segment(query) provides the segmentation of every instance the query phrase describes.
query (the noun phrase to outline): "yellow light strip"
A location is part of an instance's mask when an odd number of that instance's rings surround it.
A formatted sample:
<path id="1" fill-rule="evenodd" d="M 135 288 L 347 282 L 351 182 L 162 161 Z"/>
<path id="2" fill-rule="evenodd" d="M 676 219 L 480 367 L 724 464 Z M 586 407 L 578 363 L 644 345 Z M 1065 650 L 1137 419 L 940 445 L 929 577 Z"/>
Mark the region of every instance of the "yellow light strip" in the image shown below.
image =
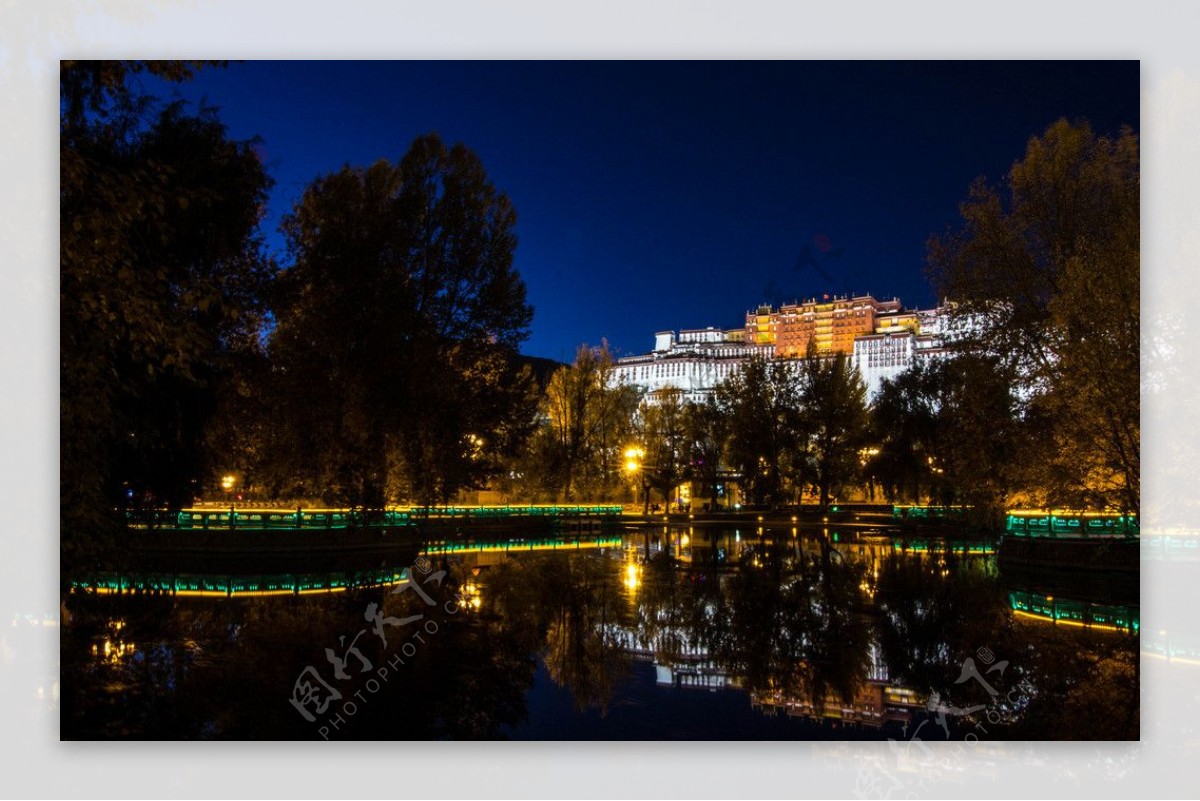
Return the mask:
<path id="1" fill-rule="evenodd" d="M 1178 663 L 1196 666 L 1200 666 L 1200 660 L 1184 657 L 1170 656 L 1153 651 L 1143 650 L 1139 654 L 1144 657 L 1148 657 L 1164 661 L 1170 664 Z"/>
<path id="2" fill-rule="evenodd" d="M 1013 614 L 1041 622 L 1048 622 L 1054 624 L 1060 624 L 1104 631 L 1123 632 L 1131 631 L 1131 629 L 1107 624 L 1097 623 L 1089 623 L 1063 618 L 1052 618 L 1048 616 L 1038 614 L 1014 609 Z"/>
<path id="3" fill-rule="evenodd" d="M 518 511 L 528 509 L 552 509 L 556 508 L 573 509 L 607 509 L 619 506 L 618 504 L 527 504 L 510 506 L 498 505 L 494 506 L 480 505 L 456 505 L 452 507 L 431 507 L 428 511 L 439 512 L 447 508 L 458 510 L 503 510 Z M 235 505 L 231 508 L 239 514 L 266 514 L 295 515 L 295 509 L 240 507 Z M 228 512 L 231 506 L 214 506 L 208 507 L 186 507 L 178 510 L 185 513 L 219 514 Z M 317 508 L 301 507 L 302 513 L 336 513 L 349 514 L 352 510 L 348 508 Z M 384 513 L 399 513 L 417 511 L 425 511 L 427 507 L 415 506 L 399 506 L 382 509 Z M 165 513 L 169 510 L 153 510 Z"/>
<path id="4" fill-rule="evenodd" d="M 1057 509 L 1052 510 L 1022 509 L 1013 509 L 1005 511 L 1007 515 L 1032 515 L 1042 517 L 1050 516 L 1057 517 L 1119 517 L 1123 514 L 1119 510 L 1107 511 L 1077 511 Z M 1136 515 L 1126 514 L 1131 519 L 1136 519 Z"/>
<path id="5" fill-rule="evenodd" d="M 621 541 L 614 541 L 610 542 L 575 543 L 556 545 L 512 545 L 507 547 L 497 546 L 490 546 L 478 548 L 466 546 L 456 546 L 452 549 L 448 546 L 432 546 L 423 551 L 424 554 L 489 553 L 522 552 L 545 550 L 570 550 L 609 547 L 621 547 Z"/>
<path id="6" fill-rule="evenodd" d="M 149 590 L 149 592 L 159 592 L 180 597 L 265 597 L 276 596 L 326 594 L 346 591 L 351 587 L 341 586 L 325 588 L 308 588 L 297 591 L 293 589 L 263 590 L 235 590 L 231 593 L 221 590 Z M 131 593 L 135 592 L 135 588 L 128 588 L 123 590 L 106 587 L 96 587 L 93 591 L 101 595 Z M 401 581 L 367 585 L 356 585 L 357 588 L 393 586 L 405 581 Z"/>

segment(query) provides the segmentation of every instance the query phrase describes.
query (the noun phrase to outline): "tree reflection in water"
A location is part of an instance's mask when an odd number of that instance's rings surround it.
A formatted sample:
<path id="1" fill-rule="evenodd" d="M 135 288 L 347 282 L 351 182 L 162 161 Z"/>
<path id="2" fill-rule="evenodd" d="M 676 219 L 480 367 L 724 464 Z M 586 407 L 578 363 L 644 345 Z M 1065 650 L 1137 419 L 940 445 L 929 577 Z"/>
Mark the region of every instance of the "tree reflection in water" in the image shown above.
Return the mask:
<path id="1" fill-rule="evenodd" d="M 689 675 L 701 686 L 740 686 L 756 703 L 819 719 L 831 716 L 879 727 L 902 719 L 883 707 L 897 702 L 894 688 L 911 690 L 909 705 L 920 716 L 927 697 L 949 708 L 987 710 L 949 721 L 947 735 L 959 736 L 987 716 L 990 739 L 1125 739 L 1138 737 L 1137 634 L 1085 630 L 1015 615 L 1008 601 L 1013 579 L 998 574 L 993 557 L 934 552 L 916 554 L 876 545 L 834 542 L 821 532 L 798 537 L 748 538 L 704 534 L 689 548 L 675 534 L 662 538 L 653 550 L 639 534 L 625 550 L 529 553 L 484 562 L 449 562 L 445 593 L 467 599 L 458 614 L 429 610 L 412 594 L 379 588 L 316 596 L 217 600 L 143 596 L 69 596 L 62 637 L 63 735 L 67 738 L 315 738 L 319 733 L 288 704 L 296 677 L 308 664 L 329 673 L 323 650 L 364 627 L 364 608 L 373 601 L 389 617 L 425 613 L 438 627 L 398 666 L 398 639 L 385 646 L 371 634 L 358 641 L 371 665 L 393 664 L 392 674 L 332 736 L 343 739 L 495 738 L 522 727 L 540 660 L 552 682 L 569 690 L 579 722 L 590 709 L 604 715 L 631 676 L 632 660 L 654 660 L 665 692 L 686 692 Z M 962 681 L 964 660 L 985 651 L 1008 666 L 987 676 L 1001 692 L 989 697 L 977 681 Z M 709 737 L 721 738 L 722 721 L 713 719 Z M 346 696 L 364 687 L 351 681 Z M 882 728 L 879 737 L 901 735 Z"/>
<path id="2" fill-rule="evenodd" d="M 558 552 L 512 559 L 488 571 L 487 592 L 493 597 L 486 616 L 487 625 L 528 639 L 528 653 L 540 654 L 553 681 L 570 689 L 579 710 L 595 707 L 605 711 L 617 682 L 625 674 L 629 659 L 616 633 L 630 622 L 629 610 L 623 600 L 619 561 Z"/>

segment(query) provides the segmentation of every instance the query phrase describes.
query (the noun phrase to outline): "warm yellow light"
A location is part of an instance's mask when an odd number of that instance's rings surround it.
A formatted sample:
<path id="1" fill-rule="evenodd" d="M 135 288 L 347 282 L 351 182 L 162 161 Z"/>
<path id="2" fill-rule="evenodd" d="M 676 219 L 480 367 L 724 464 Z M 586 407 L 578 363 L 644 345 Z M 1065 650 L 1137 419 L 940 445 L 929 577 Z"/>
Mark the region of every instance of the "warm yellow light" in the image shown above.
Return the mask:
<path id="1" fill-rule="evenodd" d="M 635 460 L 639 460 L 644 457 L 644 450 L 639 447 L 631 446 L 625 450 L 624 455 L 626 459 L 631 461 Z"/>
<path id="2" fill-rule="evenodd" d="M 638 462 L 630 460 L 625 463 L 625 470 L 628 472 L 634 472 L 638 470 L 639 466 Z"/>
<path id="3" fill-rule="evenodd" d="M 640 583 L 639 573 L 639 569 L 636 564 L 631 562 L 626 565 L 623 583 L 627 589 L 633 591 L 637 589 Z"/>
<path id="4" fill-rule="evenodd" d="M 680 537 L 680 547 L 688 547 L 690 540 L 689 535 L 685 534 Z"/>
<path id="5" fill-rule="evenodd" d="M 232 490 L 236 482 L 235 476 L 231 474 L 227 474 L 221 478 L 221 487 L 226 491 Z"/>

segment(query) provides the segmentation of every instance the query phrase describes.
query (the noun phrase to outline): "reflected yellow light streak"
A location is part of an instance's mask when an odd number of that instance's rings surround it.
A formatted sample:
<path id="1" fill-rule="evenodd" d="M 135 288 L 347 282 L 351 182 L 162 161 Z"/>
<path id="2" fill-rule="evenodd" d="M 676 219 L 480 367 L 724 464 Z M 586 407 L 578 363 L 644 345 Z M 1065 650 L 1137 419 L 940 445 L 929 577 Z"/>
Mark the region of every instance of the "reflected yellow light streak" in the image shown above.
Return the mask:
<path id="1" fill-rule="evenodd" d="M 1078 621 L 1065 618 L 1054 619 L 1046 616 L 1018 610 L 1013 610 L 1013 614 L 1023 618 L 1051 624 L 1077 627 L 1092 630 L 1119 632 L 1127 632 L 1126 628 L 1101 623 Z"/>
<path id="2" fill-rule="evenodd" d="M 636 591 L 640 585 L 640 567 L 636 564 L 631 562 L 626 564 L 623 582 L 624 586 L 632 592 Z"/>

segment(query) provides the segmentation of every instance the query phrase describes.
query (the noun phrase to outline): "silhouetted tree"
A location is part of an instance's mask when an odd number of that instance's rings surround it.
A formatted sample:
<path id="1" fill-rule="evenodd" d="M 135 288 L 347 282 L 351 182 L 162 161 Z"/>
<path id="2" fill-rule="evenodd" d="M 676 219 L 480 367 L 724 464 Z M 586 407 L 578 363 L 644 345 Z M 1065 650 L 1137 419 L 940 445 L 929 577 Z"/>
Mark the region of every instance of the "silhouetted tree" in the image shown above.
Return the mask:
<path id="1" fill-rule="evenodd" d="M 722 458 L 728 436 L 728 422 L 714 395 L 709 394 L 702 402 L 686 404 L 684 419 L 689 455 L 688 476 L 703 487 L 702 491 L 709 497 L 712 508 L 716 508 L 719 502 L 718 489 L 720 481 Z"/>
<path id="2" fill-rule="evenodd" d="M 769 362 L 759 356 L 746 362 L 742 369 L 718 386 L 716 393 L 717 404 L 728 421 L 729 435 L 726 447 L 726 459 L 741 474 L 741 484 L 756 505 L 776 505 L 782 499 L 783 486 L 780 465 L 798 446 L 800 386 L 796 370 L 786 362 Z"/>
<path id="3" fill-rule="evenodd" d="M 71 561 L 80 546 L 121 524 L 112 509 L 130 502 L 179 505 L 191 500 L 202 472 L 201 441 L 214 407 L 216 386 L 231 371 L 230 354 L 251 346 L 262 321 L 264 288 L 271 272 L 256 231 L 270 182 L 250 143 L 231 139 L 211 108 L 192 115 L 179 103 L 156 109 L 152 99 L 129 90 L 127 76 L 146 71 L 175 81 L 189 76 L 196 65 L 180 63 L 63 62 L 60 73 L 61 443 L 61 502 L 64 557 Z"/>
<path id="4" fill-rule="evenodd" d="M 389 495 L 429 502 L 441 500 L 493 473 L 529 432 L 531 374 L 516 363 L 516 348 L 527 335 L 532 312 L 525 300 L 525 287 L 513 266 L 515 214 L 507 196 L 493 188 L 478 158 L 462 144 L 447 147 L 435 134 L 418 137 L 398 165 L 382 160 L 366 168 L 348 167 L 314 181 L 283 225 L 295 263 L 278 277 L 277 324 L 269 344 L 287 435 L 274 449 L 284 475 L 300 477 L 330 500 L 378 507 Z"/>
<path id="5" fill-rule="evenodd" d="M 832 494 L 856 479 L 860 468 L 860 452 L 868 438 L 868 423 L 864 383 L 844 354 L 838 353 L 831 357 L 819 358 L 810 350 L 809 356 L 802 362 L 800 400 L 803 409 L 801 431 L 812 466 L 814 483 L 819 493 L 821 510 L 828 508 Z"/>
<path id="6" fill-rule="evenodd" d="M 931 387 L 931 372 L 920 362 L 894 378 L 883 382 L 870 410 L 870 441 L 879 451 L 867 461 L 866 469 L 872 480 L 879 484 L 889 500 L 908 499 L 916 503 L 933 494 L 933 461 L 938 442 L 936 393 Z"/>

